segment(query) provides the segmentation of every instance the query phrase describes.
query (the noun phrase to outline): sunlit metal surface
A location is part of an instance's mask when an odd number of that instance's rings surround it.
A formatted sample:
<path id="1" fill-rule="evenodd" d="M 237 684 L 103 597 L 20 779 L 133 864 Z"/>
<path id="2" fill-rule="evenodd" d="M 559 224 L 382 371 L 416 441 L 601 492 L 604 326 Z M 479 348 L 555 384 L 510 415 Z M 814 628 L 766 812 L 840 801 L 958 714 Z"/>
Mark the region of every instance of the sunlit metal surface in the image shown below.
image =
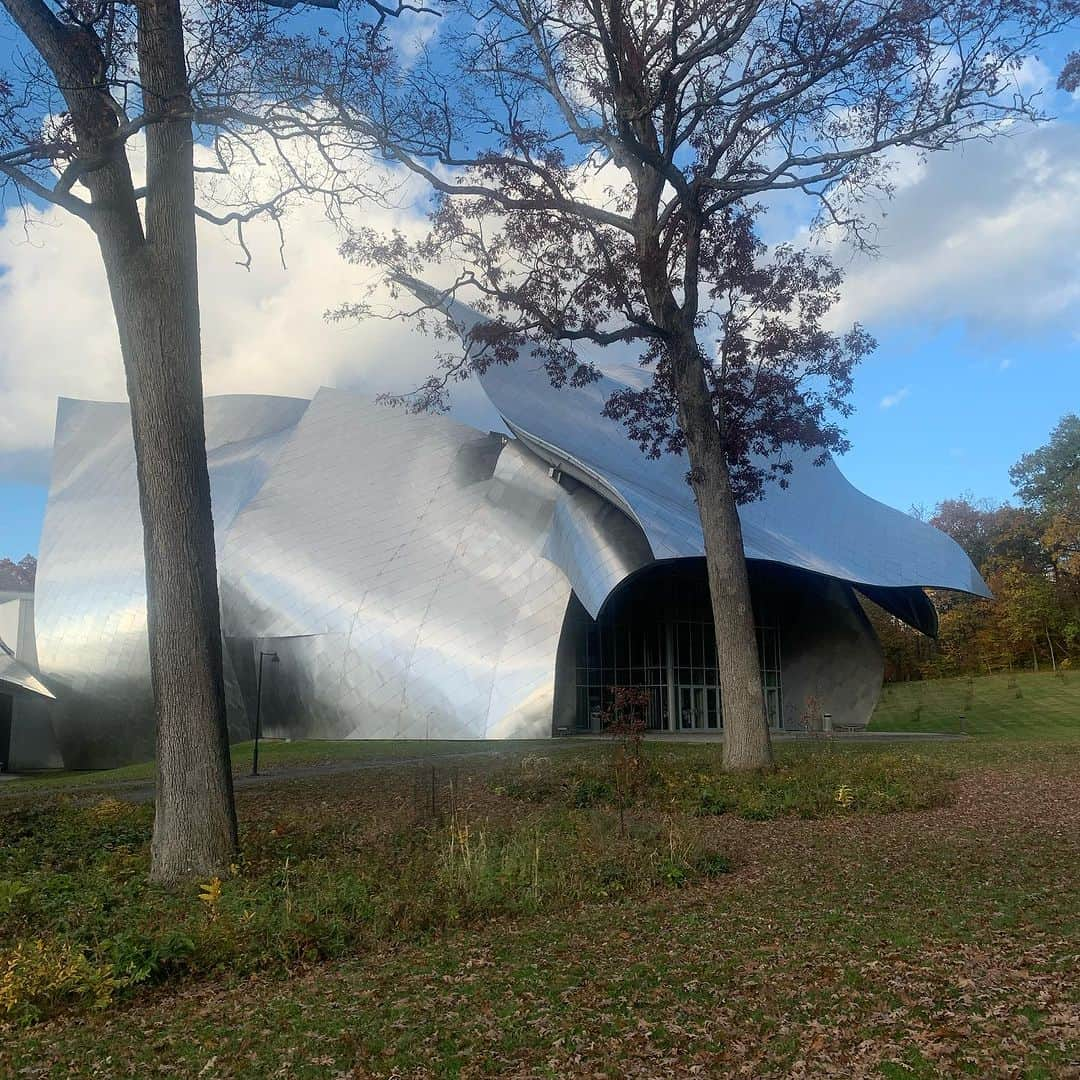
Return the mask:
<path id="1" fill-rule="evenodd" d="M 50 489 L 39 552 L 35 616 L 39 668 L 58 699 L 52 713 L 54 731 L 68 767 L 95 767 L 148 758 L 153 752 L 153 710 L 149 678 L 144 561 L 129 411 L 127 404 L 59 400 Z M 289 398 L 226 396 L 206 401 L 207 444 L 218 543 L 235 514 L 260 485 L 271 460 L 308 403 Z"/>
<path id="2" fill-rule="evenodd" d="M 282 660 L 268 680 L 263 720 L 268 734 L 297 735 L 305 732 L 345 738 L 486 738 L 533 737 L 550 733 L 555 654 L 571 587 L 565 575 L 542 555 L 559 487 L 542 471 L 526 479 L 503 463 L 503 440 L 438 417 L 417 418 L 373 404 L 354 394 L 324 389 L 316 396 L 261 491 L 236 518 L 224 548 L 221 569 L 226 636 L 273 640 Z M 539 483 L 542 496 L 533 499 L 528 483 Z"/>
<path id="3" fill-rule="evenodd" d="M 313 401 L 251 396 L 207 399 L 207 441 L 216 531 L 231 734 L 249 736 L 256 710 L 254 657 L 260 649 L 279 654 L 264 674 L 262 718 L 270 736 L 360 738 L 517 738 L 549 735 L 565 711 L 565 674 L 560 674 L 571 595 L 595 618 L 612 595 L 657 561 L 701 557 L 701 532 L 681 460 L 650 461 L 599 411 L 612 381 L 580 390 L 552 390 L 544 374 L 521 362 L 485 373 L 483 386 L 517 438 L 483 433 L 442 417 L 411 417 L 351 393 L 323 389 Z M 142 543 L 128 407 L 123 404 L 60 402 L 52 479 L 40 554 L 36 620 L 41 681 L 57 695 L 52 720 L 66 766 L 104 766 L 151 756 L 153 746 Z M 804 701 L 825 694 L 834 715 L 865 723 L 880 685 L 881 651 L 854 598 L 853 585 L 914 625 L 930 630 L 933 612 L 919 586 L 931 585 L 985 594 L 985 586 L 961 550 L 943 535 L 859 494 L 831 463 L 821 469 L 800 458 L 788 488 L 742 510 L 747 555 L 776 573 L 785 664 L 785 723 L 796 723 Z"/>
<path id="4" fill-rule="evenodd" d="M 989 596 L 989 590 L 963 550 L 946 534 L 868 497 L 853 487 L 831 460 L 820 466 L 813 465 L 815 454 L 793 449 L 789 453 L 794 467 L 787 489 L 770 484 L 763 499 L 740 507 L 746 557 L 784 563 L 858 584 L 889 588 L 936 587 Z M 584 388 L 570 391 L 552 388 L 546 373 L 523 360 L 511 366 L 492 366 L 481 378 L 485 390 L 514 433 L 554 465 L 564 463 L 583 471 L 603 495 L 612 490 L 644 530 L 656 559 L 703 555 L 702 533 L 692 491 L 685 478 L 688 466 L 684 457 L 647 458 L 629 439 L 622 424 L 602 417 L 603 403 L 622 385 L 608 376 Z"/>
<path id="5" fill-rule="evenodd" d="M 813 464 L 818 454 L 790 447 L 784 450 L 793 467 L 787 488 L 769 483 L 764 498 L 740 507 L 745 556 L 797 567 L 856 584 L 886 589 L 941 588 L 990 597 L 990 591 L 964 551 L 949 536 L 856 490 L 831 459 L 821 466 Z M 655 559 L 701 556 L 704 552 L 700 521 L 687 478 L 688 464 L 684 456 L 665 455 L 651 460 L 630 440 L 622 423 L 602 416 L 606 401 L 626 384 L 606 375 L 584 388 L 554 388 L 542 365 L 524 356 L 512 365 L 493 365 L 479 378 L 484 390 L 513 433 L 541 457 L 587 484 L 634 519 L 646 535 Z M 445 303 L 436 289 L 412 278 L 406 283 L 427 303 L 443 306 L 463 335 L 484 319 L 460 302 Z M 925 627 L 927 612 L 902 601 L 900 607 Z"/>
<path id="6" fill-rule="evenodd" d="M 39 679 L 23 664 L 18 661 L 3 648 L 4 643 L 0 642 L 0 691 L 25 691 L 49 699 L 54 699 L 54 695 L 43 682 Z"/>

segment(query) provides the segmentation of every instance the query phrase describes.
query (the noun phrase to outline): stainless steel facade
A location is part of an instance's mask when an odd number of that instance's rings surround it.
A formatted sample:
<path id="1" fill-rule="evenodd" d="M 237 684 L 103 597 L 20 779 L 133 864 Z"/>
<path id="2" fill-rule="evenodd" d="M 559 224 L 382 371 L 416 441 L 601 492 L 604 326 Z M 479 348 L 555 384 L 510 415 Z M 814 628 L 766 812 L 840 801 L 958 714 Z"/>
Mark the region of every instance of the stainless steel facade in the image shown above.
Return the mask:
<path id="1" fill-rule="evenodd" d="M 611 382 L 581 390 L 553 390 L 543 374 L 521 364 L 489 370 L 481 382 L 516 438 L 480 432 L 441 417 L 412 417 L 348 392 L 324 389 L 312 400 L 246 396 L 207 399 L 207 427 L 232 733 L 245 738 L 254 718 L 254 653 L 271 648 L 281 656 L 264 683 L 263 724 L 268 735 L 350 738 L 507 738 L 547 736 L 567 709 L 563 667 L 571 594 L 594 619 L 612 595 L 657 561 L 701 557 L 701 533 L 683 462 L 647 460 L 599 410 Z M 65 765 L 91 767 L 148 757 L 153 745 L 141 533 L 127 405 L 65 401 L 59 405 L 52 479 L 39 559 L 36 623 L 41 678 L 57 696 L 52 721 Z M 796 575 L 790 624 L 792 675 L 785 670 L 785 719 L 796 709 L 816 666 L 838 664 L 843 655 L 860 656 L 852 671 L 830 684 L 834 712 L 866 720 L 880 679 L 880 654 L 851 591 L 860 585 L 903 618 L 928 629 L 923 584 L 986 595 L 986 588 L 961 550 L 947 537 L 858 493 L 831 463 L 821 469 L 798 457 L 790 487 L 742 510 L 747 558 L 789 566 Z"/>
<path id="2" fill-rule="evenodd" d="M 33 672 L 4 649 L 2 640 L 0 643 L 0 691 L 9 693 L 24 692 L 55 701 L 55 697 L 51 692 Z"/>

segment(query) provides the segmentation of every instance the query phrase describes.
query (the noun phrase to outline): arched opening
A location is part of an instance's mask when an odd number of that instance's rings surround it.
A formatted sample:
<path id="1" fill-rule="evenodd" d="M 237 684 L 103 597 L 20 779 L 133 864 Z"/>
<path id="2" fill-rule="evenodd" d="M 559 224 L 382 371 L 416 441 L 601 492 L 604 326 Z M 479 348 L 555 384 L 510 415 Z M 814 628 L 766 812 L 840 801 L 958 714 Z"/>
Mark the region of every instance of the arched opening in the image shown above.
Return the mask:
<path id="1" fill-rule="evenodd" d="M 568 611 L 560 654 L 559 691 L 556 709 L 556 727 L 583 732 L 600 730 L 616 688 L 629 687 L 645 690 L 648 700 L 647 725 L 650 730 L 717 732 L 724 726 L 714 629 L 704 559 L 687 559 L 655 563 L 625 582 L 606 602 L 598 618 L 593 620 L 574 596 Z M 782 727 L 783 709 L 780 627 L 773 613 L 755 597 L 755 615 L 767 714 L 771 727 Z M 756 573 L 751 564 L 752 585 Z"/>

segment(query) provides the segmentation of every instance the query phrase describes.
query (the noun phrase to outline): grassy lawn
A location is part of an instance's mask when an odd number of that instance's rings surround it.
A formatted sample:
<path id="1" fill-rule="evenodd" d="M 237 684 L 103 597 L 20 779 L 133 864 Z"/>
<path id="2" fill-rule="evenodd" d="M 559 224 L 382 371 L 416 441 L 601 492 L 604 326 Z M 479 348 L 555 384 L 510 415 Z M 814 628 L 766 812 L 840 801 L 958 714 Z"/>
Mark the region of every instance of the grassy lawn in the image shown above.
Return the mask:
<path id="1" fill-rule="evenodd" d="M 261 740 L 259 750 L 259 770 L 269 775 L 284 770 L 355 763 L 375 764 L 382 762 L 481 754 L 506 749 L 506 742 L 483 742 L 400 740 L 331 741 L 327 740 Z M 0 795 L 14 795 L 24 790 L 93 788 L 132 783 L 144 784 L 153 780 L 155 764 L 151 761 L 105 770 L 69 771 L 52 770 L 26 774 L 17 781 L 10 781 L 8 789 L 0 789 Z M 231 749 L 234 776 L 241 777 L 251 774 L 253 742 L 234 743 Z M 551 746 L 548 741 L 514 743 L 515 753 Z"/>
<path id="2" fill-rule="evenodd" d="M 960 718 L 964 717 L 963 730 L 969 733 L 1012 739 L 1075 739 L 1080 718 L 1080 671 L 1068 671 L 1059 675 L 1026 673 L 993 675 L 976 678 L 957 678 L 885 685 L 870 728 L 881 731 L 914 731 L 956 733 L 962 731 Z"/>
<path id="3" fill-rule="evenodd" d="M 96 798 L 47 789 L 0 808 L 0 1076 L 366 1077 L 951 1076 L 1069 1077 L 1080 1068 L 1080 711 L 1068 709 L 1072 680 L 1031 677 L 891 689 L 875 724 L 892 731 L 921 722 L 938 731 L 959 697 L 973 738 L 961 742 L 854 746 L 784 745 L 775 774 L 737 779 L 720 774 L 717 745 L 651 744 L 616 777 L 606 743 L 534 750 L 510 759 L 481 757 L 280 779 L 238 791 L 244 856 L 214 888 L 171 893 L 145 884 L 150 807 L 120 801 L 123 788 Z M 628 778 L 631 791 L 620 830 L 617 791 Z M 331 759 L 348 744 L 316 744 Z"/>

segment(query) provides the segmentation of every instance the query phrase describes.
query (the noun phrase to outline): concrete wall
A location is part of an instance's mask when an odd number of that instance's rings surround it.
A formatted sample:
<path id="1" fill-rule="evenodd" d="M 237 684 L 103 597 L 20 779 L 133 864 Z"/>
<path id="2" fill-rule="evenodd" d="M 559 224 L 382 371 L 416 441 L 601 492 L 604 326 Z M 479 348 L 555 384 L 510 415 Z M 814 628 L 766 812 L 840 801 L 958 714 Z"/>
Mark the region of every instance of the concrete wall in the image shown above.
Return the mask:
<path id="1" fill-rule="evenodd" d="M 804 717 L 830 713 L 834 724 L 861 728 L 869 722 L 881 690 L 884 668 L 882 649 L 850 585 L 833 579 L 772 564 L 755 564 L 751 572 L 756 606 L 760 608 L 762 623 L 772 617 L 780 629 L 781 667 L 784 730 L 804 728 Z"/>

